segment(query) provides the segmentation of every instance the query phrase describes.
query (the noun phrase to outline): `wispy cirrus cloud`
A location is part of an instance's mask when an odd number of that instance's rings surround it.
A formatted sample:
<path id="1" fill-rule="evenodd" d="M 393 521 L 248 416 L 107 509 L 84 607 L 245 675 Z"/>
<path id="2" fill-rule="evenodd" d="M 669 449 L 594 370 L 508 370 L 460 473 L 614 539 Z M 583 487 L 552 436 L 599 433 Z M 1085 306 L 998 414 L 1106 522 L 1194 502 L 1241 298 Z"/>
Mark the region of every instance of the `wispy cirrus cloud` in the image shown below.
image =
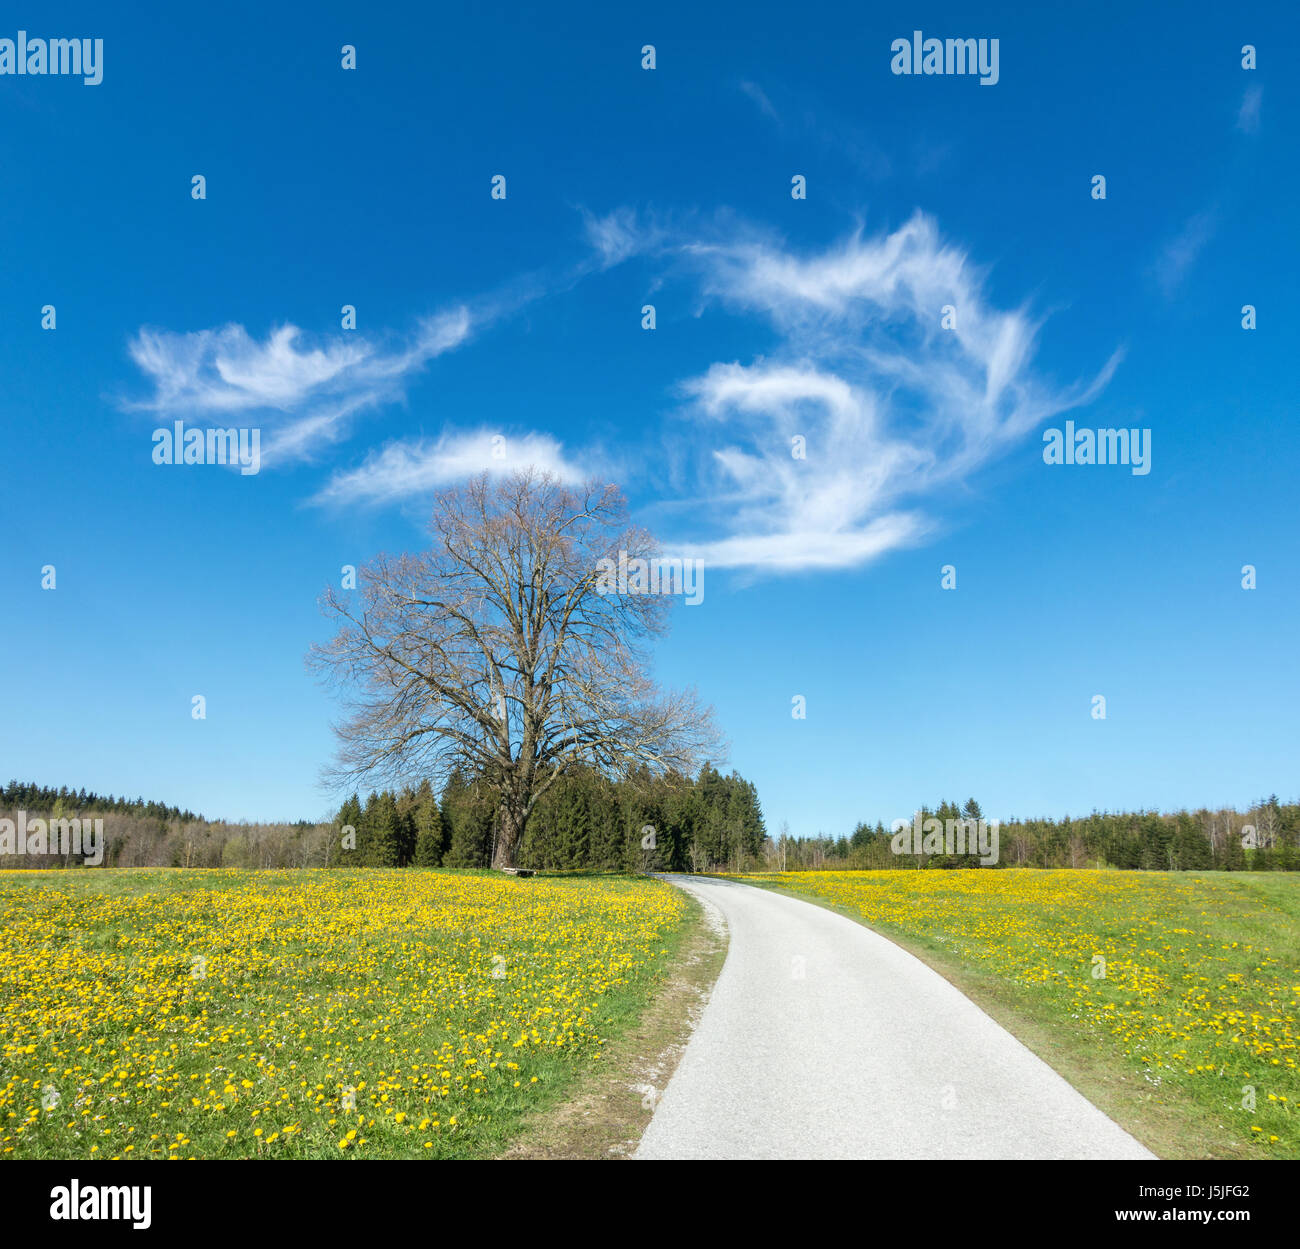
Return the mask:
<path id="1" fill-rule="evenodd" d="M 405 341 L 373 340 L 349 333 L 315 338 L 288 324 L 258 340 L 238 325 L 186 334 L 144 329 L 131 341 L 131 356 L 153 385 L 153 395 L 131 406 L 159 413 L 261 414 L 268 458 L 302 459 L 344 436 L 358 411 L 402 399 L 407 385 L 428 362 L 461 346 L 485 323 L 539 296 L 567 292 L 586 277 L 638 258 L 691 284 L 699 313 L 715 308 L 755 324 L 765 350 L 744 361 L 721 359 L 679 384 L 691 437 L 676 440 L 688 469 L 677 499 L 659 498 L 689 520 L 674 536 L 672 548 L 722 567 L 774 573 L 855 567 L 922 539 L 936 527 L 944 489 L 958 487 L 1049 417 L 1092 400 L 1118 364 L 1118 352 L 1088 383 L 1062 388 L 1044 378 L 1034 364 L 1040 322 L 1025 308 L 997 309 L 985 294 L 983 273 L 961 247 L 942 238 L 934 220 L 919 212 L 897 230 L 869 236 L 861 229 L 823 250 L 796 251 L 781 238 L 729 217 L 716 222 L 647 220 L 621 208 L 605 216 L 583 215 L 589 255 L 557 281 L 521 285 L 511 300 L 456 308 L 421 322 Z M 310 500 L 319 506 L 399 506 L 473 474 L 533 467 L 572 483 L 612 468 L 571 454 L 551 435 L 477 429 L 387 443 L 350 468 L 336 471 Z"/>
<path id="2" fill-rule="evenodd" d="M 1153 273 L 1165 297 L 1172 298 L 1217 230 L 1219 213 L 1213 208 L 1199 211 L 1191 216 L 1176 236 L 1165 244 L 1153 265 Z"/>
<path id="3" fill-rule="evenodd" d="M 635 256 L 653 249 L 662 242 L 662 232 L 658 226 L 625 207 L 620 207 L 602 216 L 584 210 L 582 214 L 585 239 L 600 268 L 605 269 L 621 264 Z"/>
<path id="4" fill-rule="evenodd" d="M 1164 242 L 1149 271 L 1165 298 L 1172 299 L 1178 292 L 1208 245 L 1219 231 L 1223 219 L 1232 213 L 1232 196 L 1221 193 L 1214 202 L 1190 215 L 1176 234 Z M 1259 130 L 1262 88 L 1256 84 L 1245 88 L 1238 110 L 1235 129 L 1244 134 L 1254 134 Z M 1224 178 L 1225 186 L 1230 185 L 1234 179 Z"/>
<path id="5" fill-rule="evenodd" d="M 734 85 L 773 126 L 779 138 L 795 142 L 802 151 L 812 143 L 835 160 L 843 160 L 875 180 L 888 178 L 893 173 L 893 162 L 872 132 L 855 117 L 835 114 L 824 100 L 816 100 L 787 91 L 770 91 L 751 80 L 738 80 Z"/>
<path id="6" fill-rule="evenodd" d="M 586 250 L 576 262 L 550 271 L 526 274 L 496 290 L 424 318 L 405 336 L 388 333 L 378 339 L 350 331 L 311 335 L 292 324 L 280 325 L 258 340 L 240 323 L 183 333 L 144 326 L 128 343 L 129 355 L 153 387 L 148 397 L 122 401 L 123 408 L 169 416 L 257 414 L 263 427 L 263 462 L 276 465 L 307 459 L 350 435 L 354 417 L 367 410 L 402 401 L 410 384 L 430 362 L 461 347 L 478 334 L 538 300 L 568 292 L 588 277 L 625 261 L 652 242 L 656 232 L 624 209 L 601 217 L 583 211 Z"/>
<path id="7" fill-rule="evenodd" d="M 567 483 L 577 483 L 591 474 L 568 457 L 560 443 L 548 435 L 532 433 L 516 436 L 481 430 L 448 432 L 435 439 L 399 440 L 369 454 L 360 466 L 335 473 L 311 501 L 316 505 L 372 507 L 400 503 L 427 495 L 443 487 L 481 473 L 508 473 L 530 468 L 550 474 Z"/>
<path id="8" fill-rule="evenodd" d="M 743 80 L 738 83 L 739 90 L 753 101 L 763 115 L 775 122 L 779 123 L 781 119 L 766 93 L 758 84 L 747 80 Z"/>
<path id="9" fill-rule="evenodd" d="M 919 213 L 897 230 L 869 237 L 861 230 L 822 252 L 797 253 L 776 237 L 729 228 L 725 237 L 680 238 L 672 249 L 698 285 L 703 299 L 738 315 L 756 317 L 776 334 L 776 348 L 747 362 L 721 360 L 681 385 L 701 452 L 697 526 L 713 536 L 682 539 L 675 547 L 717 566 L 776 572 L 856 566 L 920 539 L 934 527 L 938 492 L 965 481 L 1051 416 L 1090 401 L 1107 383 L 1120 358 L 1116 352 L 1089 383 L 1060 388 L 1041 377 L 1033 362 L 1041 323 L 1025 309 L 999 310 L 986 298 L 982 273 L 960 247 L 943 240 L 933 219 Z M 950 329 L 943 326 L 943 308 L 950 307 Z"/>
<path id="10" fill-rule="evenodd" d="M 223 417 L 259 413 L 268 429 L 264 459 L 284 461 L 308 457 L 318 446 L 339 440 L 355 413 L 401 397 L 406 382 L 430 361 L 462 345 L 471 335 L 474 320 L 468 307 L 459 306 L 421 321 L 408 340 L 387 346 L 349 331 L 311 338 L 291 323 L 274 328 L 264 339 L 256 339 L 240 324 L 183 333 L 143 327 L 127 345 L 131 358 L 153 385 L 152 395 L 123 405 L 161 415 Z"/>
<path id="11" fill-rule="evenodd" d="M 1246 88 L 1239 107 L 1236 125 L 1238 130 L 1244 133 L 1252 134 L 1257 132 L 1260 124 L 1262 100 L 1262 88 L 1258 85 L 1252 85 Z"/>

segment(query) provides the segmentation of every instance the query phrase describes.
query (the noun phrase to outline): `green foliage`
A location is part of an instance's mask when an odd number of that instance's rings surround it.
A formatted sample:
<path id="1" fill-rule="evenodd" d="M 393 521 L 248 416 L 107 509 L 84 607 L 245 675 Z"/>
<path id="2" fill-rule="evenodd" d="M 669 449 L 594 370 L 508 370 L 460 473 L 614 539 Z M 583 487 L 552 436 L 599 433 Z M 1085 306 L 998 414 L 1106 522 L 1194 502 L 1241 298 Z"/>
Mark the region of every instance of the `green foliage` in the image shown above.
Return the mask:
<path id="1" fill-rule="evenodd" d="M 1000 822 L 998 831 L 999 857 L 997 865 L 1048 868 L 1108 868 L 1155 871 L 1243 871 L 1300 870 L 1300 804 L 1280 804 L 1275 796 L 1256 803 L 1244 813 L 1231 810 L 1162 813 L 1154 811 L 1092 813 L 1085 817 L 1011 819 Z M 978 854 L 896 855 L 891 848 L 891 834 L 880 821 L 873 827 L 860 821 L 849 838 L 793 837 L 774 845 L 769 841 L 765 856 L 770 866 L 786 870 L 981 867 Z M 973 797 L 960 808 L 952 800 L 921 809 L 921 818 L 976 820 L 987 817 Z"/>
<path id="2" fill-rule="evenodd" d="M 83 788 L 76 792 L 64 786 L 58 788 L 13 780 L 0 789 L 0 810 L 50 811 L 56 818 L 61 815 L 75 816 L 82 812 L 93 811 L 106 814 L 133 815 L 162 820 L 195 821 L 204 818 L 186 809 L 151 801 L 103 796 Z"/>
<path id="3" fill-rule="evenodd" d="M 414 845 L 411 861 L 416 867 L 436 867 L 441 865 L 447 848 L 442 815 L 437 798 L 429 782 L 425 780 L 410 797 L 409 816 L 414 832 Z"/>
<path id="4" fill-rule="evenodd" d="M 616 782 L 591 769 L 571 769 L 557 778 L 531 811 L 517 857 L 519 866 L 541 870 L 587 870 L 616 871 L 738 869 L 759 866 L 766 832 L 755 786 L 742 778 L 706 767 L 695 780 L 677 776 L 656 779 L 643 775 Z M 356 851 L 333 861 L 364 866 L 484 867 L 490 865 L 497 812 L 487 785 L 456 771 L 448 778 L 439 804 L 428 781 L 401 794 L 372 793 L 362 809 L 354 796 L 345 803 L 335 822 L 338 829 L 351 823 L 358 831 Z"/>
<path id="5" fill-rule="evenodd" d="M 487 867 L 490 860 L 494 805 L 487 787 L 469 780 L 457 771 L 452 774 L 443 790 L 442 819 L 448 830 L 448 847 L 443 858 L 443 867 Z"/>

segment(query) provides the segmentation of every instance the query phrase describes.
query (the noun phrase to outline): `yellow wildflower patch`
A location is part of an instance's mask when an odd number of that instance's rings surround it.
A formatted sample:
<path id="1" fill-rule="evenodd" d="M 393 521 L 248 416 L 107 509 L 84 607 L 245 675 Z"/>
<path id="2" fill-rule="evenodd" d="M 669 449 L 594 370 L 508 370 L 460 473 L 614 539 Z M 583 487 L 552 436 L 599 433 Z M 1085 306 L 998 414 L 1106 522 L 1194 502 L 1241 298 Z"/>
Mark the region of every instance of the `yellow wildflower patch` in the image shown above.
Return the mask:
<path id="1" fill-rule="evenodd" d="M 136 1156 L 267 1156 L 451 1156 L 487 1152 L 597 1054 L 610 1017 L 645 993 L 686 910 L 679 892 L 652 879 L 519 879 L 484 874 L 405 870 L 276 871 L 88 870 L 0 873 L 0 1157 L 82 1158 L 134 1144 Z"/>

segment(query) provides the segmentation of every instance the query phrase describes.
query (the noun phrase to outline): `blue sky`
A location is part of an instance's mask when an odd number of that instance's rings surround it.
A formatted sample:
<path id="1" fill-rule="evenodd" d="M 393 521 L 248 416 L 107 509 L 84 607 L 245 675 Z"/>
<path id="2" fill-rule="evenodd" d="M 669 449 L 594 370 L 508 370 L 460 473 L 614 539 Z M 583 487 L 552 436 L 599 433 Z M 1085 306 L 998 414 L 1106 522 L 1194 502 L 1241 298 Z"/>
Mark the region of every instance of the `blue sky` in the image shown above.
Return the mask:
<path id="1" fill-rule="evenodd" d="M 9 21 L 0 37 L 102 37 L 104 81 L 1 75 L 0 336 L 5 693 L 0 759 L 5 776 L 157 798 L 225 818 L 314 818 L 334 804 L 317 780 L 339 707 L 302 665 L 306 649 L 329 632 L 315 600 L 344 564 L 420 545 L 430 491 L 481 465 L 495 433 L 517 461 L 614 479 L 665 545 L 705 559 L 705 602 L 679 609 L 656 663 L 665 684 L 694 684 L 732 742 L 731 764 L 757 783 L 770 829 L 838 834 L 942 796 L 979 798 L 989 816 L 1245 803 L 1267 792 L 1296 796 L 1298 558 L 1296 548 L 1296 19 L 1244 5 L 1017 12 L 1015 6 L 661 6 L 625 15 L 587 4 L 527 17 L 479 8 L 313 5 L 294 16 L 233 4 L 215 16 L 108 14 L 80 5 Z M 154 465 L 151 431 L 172 421 L 262 429 L 261 472 Z M 1065 424 L 1151 430 L 1151 471 L 1043 463 L 1042 431 Z M 999 81 L 890 73 L 892 40 L 923 36 L 999 39 Z M 1242 565 L 1257 566 L 1258 589 L 1241 589 Z"/>

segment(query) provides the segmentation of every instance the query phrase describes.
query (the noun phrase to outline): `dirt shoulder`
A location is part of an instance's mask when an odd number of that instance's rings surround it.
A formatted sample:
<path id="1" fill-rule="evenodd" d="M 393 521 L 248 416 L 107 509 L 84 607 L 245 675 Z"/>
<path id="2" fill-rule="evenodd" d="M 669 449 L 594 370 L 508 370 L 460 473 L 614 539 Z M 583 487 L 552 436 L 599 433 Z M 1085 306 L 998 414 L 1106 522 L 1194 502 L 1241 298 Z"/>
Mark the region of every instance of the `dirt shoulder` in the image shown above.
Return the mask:
<path id="1" fill-rule="evenodd" d="M 652 1115 L 657 1100 L 673 1074 L 709 997 L 726 956 L 727 938 L 724 921 L 693 898 L 687 897 L 688 913 L 672 961 L 672 970 L 637 1021 L 605 1044 L 582 1085 L 571 1098 L 528 1121 L 515 1144 L 499 1156 L 508 1159 L 617 1159 L 630 1157 Z"/>

